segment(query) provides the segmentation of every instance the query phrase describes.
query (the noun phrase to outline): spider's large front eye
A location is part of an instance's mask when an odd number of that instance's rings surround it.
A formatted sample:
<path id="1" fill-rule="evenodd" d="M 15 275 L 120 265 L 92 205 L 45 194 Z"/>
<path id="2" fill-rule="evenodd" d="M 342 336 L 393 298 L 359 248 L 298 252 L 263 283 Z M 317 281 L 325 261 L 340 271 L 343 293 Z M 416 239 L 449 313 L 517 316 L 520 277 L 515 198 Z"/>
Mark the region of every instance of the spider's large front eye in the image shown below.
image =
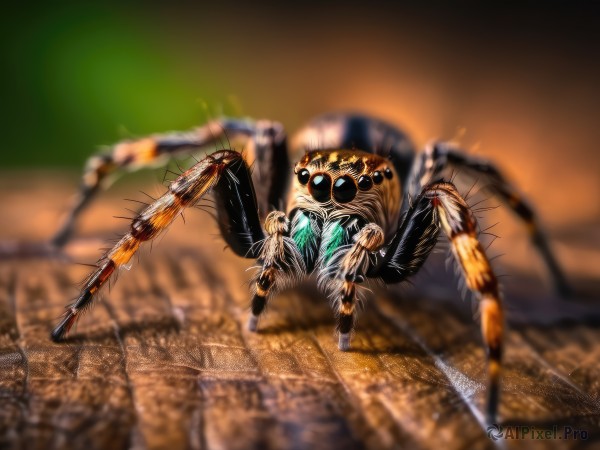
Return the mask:
<path id="1" fill-rule="evenodd" d="M 351 201 L 355 198 L 357 191 L 357 187 L 355 182 L 353 178 L 347 174 L 336 179 L 333 189 L 333 195 L 335 199 L 338 203 L 346 203 Z"/>
<path id="2" fill-rule="evenodd" d="M 310 174 L 308 170 L 306 169 L 302 169 L 298 172 L 297 176 L 298 180 L 301 185 L 305 185 L 308 183 L 310 176 Z"/>
<path id="3" fill-rule="evenodd" d="M 316 200 L 320 202 L 325 202 L 330 199 L 332 182 L 331 177 L 327 174 L 314 174 L 310 181 L 309 187 L 309 191 Z"/>

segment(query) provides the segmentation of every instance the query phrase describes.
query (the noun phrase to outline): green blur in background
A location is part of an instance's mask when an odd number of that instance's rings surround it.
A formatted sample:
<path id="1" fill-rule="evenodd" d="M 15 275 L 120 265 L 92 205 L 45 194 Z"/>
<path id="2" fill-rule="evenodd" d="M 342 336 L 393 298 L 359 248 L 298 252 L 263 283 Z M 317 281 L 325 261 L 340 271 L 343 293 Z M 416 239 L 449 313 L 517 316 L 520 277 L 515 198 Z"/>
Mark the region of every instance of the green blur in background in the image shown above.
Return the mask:
<path id="1" fill-rule="evenodd" d="M 600 98 L 597 7 L 591 2 L 527 2 L 511 5 L 474 2 L 412 2 L 393 5 L 375 1 L 358 3 L 340 2 L 289 4 L 272 3 L 159 5 L 146 2 L 124 2 L 40 4 L 4 10 L 1 20 L 2 80 L 2 132 L 1 169 L 40 167 L 81 167 L 88 155 L 119 140 L 157 132 L 190 128 L 220 113 L 277 119 L 291 131 L 317 113 L 338 109 L 362 110 L 403 126 L 420 146 L 432 138 L 450 139 L 468 130 L 461 144 L 501 163 L 523 189 L 541 197 L 541 181 L 570 171 L 569 191 L 584 192 L 592 198 L 598 196 L 597 105 Z M 547 192 L 555 205 L 569 206 L 572 196 L 556 183 Z"/>
<path id="2" fill-rule="evenodd" d="M 159 31 L 141 15 L 135 6 L 87 4 L 83 3 L 60 7 L 41 4 L 29 11 L 20 11 L 4 24 L 4 31 L 9 37 L 4 42 L 4 76 L 8 77 L 3 96 L 4 105 L 2 166 L 49 166 L 80 165 L 95 148 L 91 144 L 109 144 L 115 140 L 166 129 L 188 127 L 206 118 L 203 103 L 214 104 L 222 95 L 207 71 L 195 70 L 196 66 L 178 55 L 164 39 L 166 30 Z M 201 92 L 203 99 L 195 98 Z"/>

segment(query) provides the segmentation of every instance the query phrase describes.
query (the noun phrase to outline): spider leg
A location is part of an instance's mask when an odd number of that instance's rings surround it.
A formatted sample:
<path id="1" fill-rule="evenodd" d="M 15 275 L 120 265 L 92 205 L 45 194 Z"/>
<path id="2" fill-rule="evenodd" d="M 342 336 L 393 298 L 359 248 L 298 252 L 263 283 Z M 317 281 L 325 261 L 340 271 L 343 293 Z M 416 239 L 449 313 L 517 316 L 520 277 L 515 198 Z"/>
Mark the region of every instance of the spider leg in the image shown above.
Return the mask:
<path id="1" fill-rule="evenodd" d="M 421 193 L 410 206 L 403 218 L 397 232 L 385 249 L 385 254 L 368 272 L 368 277 L 379 277 L 387 284 L 398 283 L 405 280 L 410 276 L 418 272 L 436 245 L 439 230 L 439 226 L 435 219 L 435 212 L 432 202 Z"/>
<path id="2" fill-rule="evenodd" d="M 498 282 L 483 249 L 481 244 L 477 238 L 477 228 L 476 221 L 469 207 L 451 183 L 437 183 L 425 189 L 424 195 L 431 200 L 435 208 L 437 219 L 445 233 L 451 242 L 452 250 L 462 269 L 467 286 L 476 296 L 479 301 L 481 309 L 481 329 L 488 356 L 488 374 L 489 380 L 487 410 L 487 418 L 490 424 L 495 422 L 499 396 L 499 380 L 501 365 L 503 325 L 503 311 L 499 296 Z"/>
<path id="3" fill-rule="evenodd" d="M 379 276 L 387 283 L 399 282 L 417 271 L 433 248 L 440 228 L 449 238 L 454 256 L 462 269 L 467 287 L 475 294 L 481 309 L 481 330 L 488 357 L 488 374 L 489 382 L 487 408 L 487 417 L 491 424 L 495 420 L 499 397 L 499 380 L 501 365 L 503 325 L 503 314 L 499 294 L 497 279 L 477 237 L 477 225 L 476 220 L 469 207 L 451 183 L 439 182 L 425 187 L 408 211 L 404 220 L 382 259 L 368 275 Z"/>
<path id="4" fill-rule="evenodd" d="M 487 190 L 497 197 L 511 209 L 526 225 L 532 242 L 540 253 L 552 277 L 553 282 L 558 292 L 565 296 L 570 294 L 571 288 L 566 277 L 550 247 L 548 240 L 541 226 L 537 215 L 531 205 L 524 199 L 522 195 L 506 178 L 497 167 L 490 162 L 467 155 L 447 143 L 438 142 L 428 146 L 422 154 L 416 160 L 409 180 L 408 191 L 410 196 L 416 196 L 425 185 L 431 182 L 447 167 L 459 169 L 472 179 L 481 179 Z"/>
<path id="5" fill-rule="evenodd" d="M 373 255 L 384 244 L 384 233 L 381 227 L 374 223 L 369 223 L 359 230 L 353 237 L 354 243 L 348 246 L 342 246 L 325 262 L 326 266 L 320 272 L 319 283 L 329 295 L 336 310 L 337 322 L 337 330 L 339 334 L 338 348 L 344 352 L 350 349 L 350 341 L 356 317 L 357 286 L 364 282 L 368 269 L 373 263 Z"/>
<path id="6" fill-rule="evenodd" d="M 188 156 L 211 146 L 240 141 L 246 151 L 244 155 L 249 166 L 256 160 L 259 169 L 253 179 L 259 188 L 260 208 L 265 215 L 271 205 L 279 206 L 284 197 L 289 163 L 287 151 L 287 140 L 282 126 L 277 123 L 263 120 L 258 122 L 235 119 L 222 119 L 212 121 L 193 130 L 154 135 L 134 140 L 122 141 L 114 145 L 109 153 L 96 155 L 88 159 L 78 194 L 64 222 L 52 238 L 51 243 L 58 248 L 64 246 L 72 236 L 77 218 L 97 193 L 106 187 L 109 176 L 124 170 L 134 170 L 147 166 L 163 163 L 169 158 L 176 156 Z M 273 178 L 267 178 L 267 174 L 274 174 Z"/>
<path id="7" fill-rule="evenodd" d="M 259 260 L 262 264 L 262 268 L 253 281 L 254 294 L 251 305 L 251 314 L 248 320 L 248 330 L 257 331 L 259 317 L 265 309 L 268 299 L 284 286 L 287 281 L 307 272 L 302 257 L 293 240 L 289 236 L 290 222 L 283 212 L 273 211 L 267 217 L 265 221 L 265 229 L 268 235 L 261 244 L 260 256 Z"/>
<path id="8" fill-rule="evenodd" d="M 257 258 L 256 246 L 264 237 L 258 214 L 257 205 L 249 169 L 240 153 L 228 149 L 210 154 L 171 183 L 166 193 L 139 213 L 132 221 L 130 231 L 110 250 L 99 260 L 98 267 L 87 279 L 77 299 L 69 306 L 62 319 L 51 334 L 51 338 L 57 342 L 63 339 L 82 312 L 92 306 L 97 294 L 119 267 L 127 264 L 143 242 L 154 239 L 169 226 L 184 208 L 194 206 L 210 189 L 214 191 L 219 226 L 226 241 L 238 255 Z"/>

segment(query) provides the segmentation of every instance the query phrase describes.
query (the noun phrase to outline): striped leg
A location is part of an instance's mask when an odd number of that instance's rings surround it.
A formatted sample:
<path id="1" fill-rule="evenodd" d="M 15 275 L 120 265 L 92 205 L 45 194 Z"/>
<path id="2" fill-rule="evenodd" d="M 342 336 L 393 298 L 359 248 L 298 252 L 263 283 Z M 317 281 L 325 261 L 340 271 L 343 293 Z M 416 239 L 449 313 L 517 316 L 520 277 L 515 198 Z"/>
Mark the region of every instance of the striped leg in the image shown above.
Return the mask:
<path id="1" fill-rule="evenodd" d="M 419 194 L 423 186 L 429 184 L 448 167 L 457 169 L 474 179 L 480 179 L 485 184 L 485 188 L 507 205 L 526 225 L 532 241 L 540 253 L 552 277 L 553 282 L 558 292 L 565 296 L 569 295 L 571 288 L 551 248 L 534 210 L 518 191 L 494 165 L 486 161 L 469 156 L 447 143 L 438 142 L 427 147 L 414 164 L 408 191 L 413 197 Z"/>
<path id="2" fill-rule="evenodd" d="M 165 163 L 167 159 L 176 156 L 187 156 L 215 145 L 224 145 L 240 141 L 245 151 L 246 162 L 250 165 L 256 160 L 258 165 L 254 181 L 258 181 L 261 209 L 267 211 L 269 206 L 278 204 L 285 193 L 283 183 L 287 183 L 287 172 L 289 164 L 287 152 L 287 140 L 281 124 L 264 120 L 256 121 L 231 119 L 213 120 L 205 125 L 190 131 L 165 133 L 134 140 L 123 141 L 114 145 L 110 153 L 92 156 L 87 162 L 80 188 L 74 203 L 64 223 L 51 240 L 52 244 L 57 247 L 63 247 L 72 235 L 77 218 L 97 193 L 102 190 L 109 176 L 121 170 L 133 170 L 147 166 Z M 269 174 L 277 175 L 268 179 Z"/>
<path id="3" fill-rule="evenodd" d="M 487 416 L 489 423 L 495 422 L 499 398 L 499 384 L 502 350 L 503 320 L 503 313 L 499 295 L 498 282 L 482 247 L 477 237 L 477 226 L 475 218 L 464 200 L 451 183 L 436 183 L 425 188 L 423 195 L 431 201 L 435 209 L 436 219 L 451 242 L 453 254 L 461 266 L 467 286 L 476 296 L 479 301 L 481 310 L 481 329 L 488 356 L 488 373 L 489 381 L 487 411 Z"/>
<path id="4" fill-rule="evenodd" d="M 441 228 L 451 241 L 454 256 L 460 265 L 468 288 L 475 294 L 481 309 L 481 329 L 488 356 L 488 369 L 489 383 L 487 409 L 488 420 L 492 422 L 495 418 L 498 404 L 499 384 L 502 350 L 503 318 L 502 308 L 499 296 L 498 283 L 483 249 L 477 237 L 477 223 L 470 209 L 452 183 L 439 182 L 425 187 L 409 208 L 403 221 L 391 243 L 386 247 L 385 255 L 368 274 L 369 277 L 380 277 L 387 283 L 398 283 L 418 271 L 435 246 Z"/>
<path id="5" fill-rule="evenodd" d="M 331 258 L 327 265 L 337 267 L 337 273 L 333 279 L 328 278 L 329 269 L 325 269 L 321 278 L 320 283 L 330 295 L 337 310 L 337 328 L 339 335 L 338 348 L 343 351 L 350 350 L 350 341 L 356 317 L 356 311 L 357 285 L 363 282 L 368 270 L 372 264 L 371 256 L 384 244 L 384 233 L 379 225 L 372 223 L 363 227 L 355 236 L 353 245 L 346 251 L 342 250 Z"/>
<path id="6" fill-rule="evenodd" d="M 153 239 L 166 229 L 185 208 L 196 204 L 211 188 L 215 188 L 215 197 L 219 222 L 223 229 L 231 221 L 228 231 L 224 236 L 234 251 L 245 257 L 257 243 L 264 237 L 258 216 L 257 206 L 249 171 L 240 153 L 228 150 L 224 150 L 209 155 L 171 183 L 167 192 L 137 215 L 132 221 L 130 231 L 99 261 L 97 270 L 92 273 L 85 283 L 80 295 L 66 311 L 62 320 L 52 332 L 51 337 L 56 342 L 64 338 L 81 313 L 92 306 L 99 290 L 108 281 L 118 268 L 128 263 L 142 243 Z M 243 222 L 244 226 L 240 228 L 239 222 Z"/>
<path id="7" fill-rule="evenodd" d="M 260 259 L 263 267 L 254 280 L 254 293 L 251 305 L 251 314 L 248 320 L 248 330 L 257 332 L 259 316 L 264 312 L 268 299 L 274 295 L 276 291 L 282 288 L 288 280 L 299 277 L 306 272 L 302 257 L 293 240 L 287 236 L 289 232 L 290 222 L 283 212 L 273 211 L 267 217 L 265 221 L 265 229 L 268 235 L 262 244 Z"/>

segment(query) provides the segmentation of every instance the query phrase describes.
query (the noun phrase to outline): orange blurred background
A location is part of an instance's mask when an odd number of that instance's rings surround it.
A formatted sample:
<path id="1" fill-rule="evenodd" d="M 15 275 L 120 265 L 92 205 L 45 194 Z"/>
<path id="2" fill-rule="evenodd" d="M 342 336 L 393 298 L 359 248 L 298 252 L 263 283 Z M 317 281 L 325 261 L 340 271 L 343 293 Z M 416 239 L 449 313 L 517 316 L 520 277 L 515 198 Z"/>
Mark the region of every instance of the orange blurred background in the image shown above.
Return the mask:
<path id="1" fill-rule="evenodd" d="M 514 4 L 417 2 L 394 6 L 375 1 L 358 4 L 331 2 L 324 4 L 308 2 L 293 6 L 276 3 L 156 5 L 145 2 L 38 5 L 34 8 L 8 10 L 3 19 L 3 154 L 1 165 L 4 173 L 15 174 L 33 167 L 71 167 L 74 187 L 79 169 L 91 153 L 120 139 L 160 131 L 190 128 L 219 113 L 271 118 L 282 121 L 291 132 L 315 114 L 338 109 L 364 110 L 404 127 L 420 148 L 431 138 L 457 139 L 469 152 L 495 160 L 529 197 L 555 234 L 576 231 L 575 223 L 596 230 L 600 215 L 600 196 L 597 111 L 600 98 L 600 47 L 597 2 L 523 2 Z M 596 245 L 600 237 L 592 232 Z"/>

